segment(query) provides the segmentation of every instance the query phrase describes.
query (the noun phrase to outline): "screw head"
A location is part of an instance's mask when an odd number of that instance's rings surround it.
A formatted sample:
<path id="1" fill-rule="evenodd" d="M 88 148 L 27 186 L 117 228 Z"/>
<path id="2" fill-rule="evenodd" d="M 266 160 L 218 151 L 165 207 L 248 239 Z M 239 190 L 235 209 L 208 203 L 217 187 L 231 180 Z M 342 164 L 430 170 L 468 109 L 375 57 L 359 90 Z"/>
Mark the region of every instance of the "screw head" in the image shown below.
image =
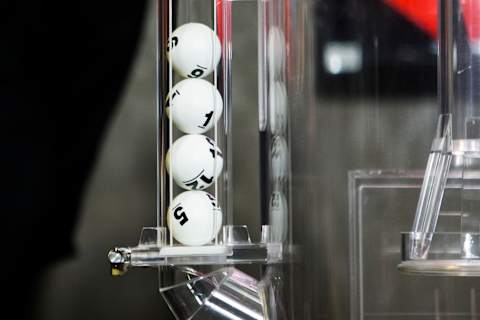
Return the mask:
<path id="1" fill-rule="evenodd" d="M 125 259 L 121 252 L 120 252 L 116 250 L 111 250 L 108 254 L 108 258 L 111 263 L 114 264 L 120 264 L 125 262 Z"/>

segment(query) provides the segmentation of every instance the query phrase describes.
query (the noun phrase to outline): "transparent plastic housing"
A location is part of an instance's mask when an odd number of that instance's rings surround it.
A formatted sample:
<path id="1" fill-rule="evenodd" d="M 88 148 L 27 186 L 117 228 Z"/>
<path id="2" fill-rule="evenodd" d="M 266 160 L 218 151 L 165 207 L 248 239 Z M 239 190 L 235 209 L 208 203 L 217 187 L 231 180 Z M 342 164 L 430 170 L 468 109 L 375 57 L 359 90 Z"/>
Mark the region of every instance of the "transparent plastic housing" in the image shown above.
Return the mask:
<path id="1" fill-rule="evenodd" d="M 177 319 L 254 319 L 275 318 L 278 312 L 285 313 L 286 307 L 277 310 L 283 288 L 283 273 L 281 265 L 289 261 L 291 246 L 291 217 L 290 120 L 289 91 L 298 79 L 299 70 L 293 69 L 287 73 L 287 66 L 296 68 L 293 58 L 301 60 L 301 56 L 287 55 L 288 38 L 285 28 L 293 28 L 286 12 L 288 5 L 282 1 L 222 0 L 157 0 L 157 199 L 156 226 L 143 228 L 138 246 L 116 248 L 108 254 L 115 275 L 123 274 L 129 267 L 159 267 L 159 290 Z M 257 164 L 252 180 L 246 186 L 259 189 L 257 194 L 236 189 L 238 176 L 236 156 L 246 151 L 251 153 L 245 160 Z M 240 264 L 265 264 L 260 282 L 233 267 Z M 256 123 L 243 123 L 241 116 L 242 110 L 255 115 Z M 235 89 L 246 85 L 253 87 L 248 96 L 237 93 Z M 237 11 L 249 12 L 251 19 L 235 20 Z M 238 209 L 238 201 L 250 204 L 248 212 Z M 247 54 L 236 55 L 239 46 L 251 48 Z M 258 146 L 256 153 L 242 144 L 246 142 Z M 250 217 L 248 225 L 240 223 L 246 214 Z M 216 270 L 206 273 L 198 270 Z M 243 32 L 248 26 L 250 33 Z"/>
<path id="2" fill-rule="evenodd" d="M 350 202 L 349 219 L 350 250 L 349 289 L 351 308 L 351 319 L 432 319 L 439 318 L 456 319 L 475 318 L 478 314 L 478 292 L 479 284 L 478 271 L 479 233 L 461 233 L 457 231 L 461 216 L 461 203 L 456 200 L 461 192 L 462 181 L 459 177 L 448 179 L 436 231 L 425 259 L 411 259 L 410 254 L 415 245 L 416 235 L 410 232 L 401 232 L 409 229 L 415 213 L 416 202 L 421 189 L 424 172 L 419 170 L 377 170 L 357 170 L 349 172 L 349 198 Z"/>
<path id="3" fill-rule="evenodd" d="M 158 1 L 158 122 L 158 228 L 166 228 L 166 242 L 161 244 L 160 255 L 166 258 L 183 256 L 187 262 L 189 256 L 195 256 L 195 263 L 201 263 L 199 256 L 218 256 L 220 262 L 233 255 L 232 247 L 244 248 L 248 253 L 255 245 L 260 250 L 269 251 L 270 243 L 278 253 L 278 245 L 287 242 L 289 229 L 289 196 L 290 172 L 289 165 L 288 100 L 286 85 L 286 47 L 279 2 L 187 0 L 177 1 Z M 258 133 L 260 166 L 257 177 L 261 194 L 257 226 L 235 226 L 235 216 L 245 214 L 236 211 L 233 204 L 236 197 L 233 174 L 234 168 L 233 153 L 242 151 L 242 146 L 234 146 L 234 129 L 236 120 L 233 116 L 235 108 L 243 108 L 244 97 L 235 94 L 232 84 L 236 81 L 257 81 L 258 93 L 251 93 L 258 96 Z M 215 159 L 196 171 L 190 170 L 190 177 L 183 181 L 176 176 L 182 176 L 189 163 L 183 159 L 193 158 L 197 167 L 199 162 L 194 145 L 185 144 L 183 153 L 168 152 L 187 137 L 189 130 L 179 130 L 181 119 L 202 98 L 192 91 L 183 90 L 178 84 L 187 81 L 198 81 L 199 77 L 209 82 L 213 91 L 217 90 L 224 104 L 219 108 L 216 100 L 210 114 L 205 114 L 202 120 L 214 122 L 210 129 L 202 131 L 202 135 L 210 138 L 210 152 Z M 257 34 L 250 37 L 252 48 L 258 48 L 252 55 L 257 61 L 235 56 L 235 34 L 239 33 L 231 28 L 242 28 L 233 23 L 236 7 L 247 6 L 256 8 Z M 186 196 L 176 203 L 177 196 L 190 190 L 207 192 L 212 196 L 213 212 L 202 212 L 198 205 L 188 208 Z M 207 241 L 197 244 L 189 239 L 182 241 L 182 229 L 187 230 L 184 238 L 194 238 L 196 231 L 206 227 L 210 229 L 212 234 Z M 257 74 L 242 75 L 248 79 L 240 79 L 234 73 L 240 71 L 236 59 L 244 63 L 257 64 Z M 201 224 L 205 219 L 198 219 L 199 226 L 190 217 L 195 215 L 212 216 L 210 227 Z M 194 29 L 201 27 L 211 32 L 204 40 L 210 44 L 202 50 L 200 31 Z M 203 51 L 211 53 L 210 59 L 200 63 Z M 262 235 L 252 241 L 250 233 Z M 264 256 L 269 257 L 271 253 L 265 252 Z M 212 263 L 211 257 L 204 262 Z M 187 100 L 192 99 L 182 105 L 182 100 Z M 253 254 L 252 261 L 258 261 Z M 214 173 L 206 176 L 206 172 Z"/>
<path id="4" fill-rule="evenodd" d="M 429 252 L 434 241 L 437 248 L 440 244 L 448 248 L 449 241 L 455 244 L 463 238 L 471 239 L 475 247 L 476 232 L 480 231 L 480 219 L 478 186 L 471 178 L 478 174 L 480 154 L 479 144 L 480 132 L 477 128 L 480 124 L 478 120 L 480 103 L 477 87 L 480 83 L 480 66 L 479 39 L 480 25 L 479 2 L 473 0 L 462 1 L 439 0 L 438 5 L 438 28 L 439 34 L 438 67 L 438 100 L 442 114 L 438 121 L 437 135 L 434 139 L 428 160 L 411 234 L 403 237 L 403 247 L 411 251 L 405 253 L 405 260 L 412 260 L 409 264 L 404 263 L 400 266 L 403 271 L 416 264 L 417 259 L 420 267 L 413 271 L 420 273 L 422 269 L 427 273 L 426 266 L 433 266 L 432 274 L 438 273 L 438 267 L 443 266 L 446 273 L 450 270 L 454 270 L 453 263 L 435 265 L 432 261 L 427 264 L 421 260 L 442 260 L 436 255 Z M 446 183 L 453 176 L 460 176 L 462 180 L 462 191 L 458 199 L 461 203 L 462 219 L 457 229 L 459 233 L 454 236 L 435 233 Z M 471 263 L 471 269 L 478 268 L 478 263 L 465 260 L 469 256 L 457 255 L 459 267 Z"/>
<path id="5" fill-rule="evenodd" d="M 231 268 L 222 268 L 211 273 L 195 277 L 189 280 L 182 282 L 170 287 L 161 288 L 161 293 L 174 315 L 178 319 L 205 319 L 206 316 L 210 319 L 264 319 L 263 304 L 262 306 L 257 280 L 238 270 L 230 267 Z"/>
<path id="6" fill-rule="evenodd" d="M 427 236 L 430 240 L 434 240 L 422 260 L 415 259 L 411 255 L 411 251 L 417 244 L 418 238 L 418 234 L 411 232 L 402 234 L 403 261 L 399 268 L 406 273 L 410 274 L 435 275 L 442 275 L 447 276 L 451 275 L 460 276 L 480 276 L 480 233 L 438 232 Z"/>
<path id="7" fill-rule="evenodd" d="M 150 267 L 165 266 L 245 264 L 258 263 L 268 264 L 286 262 L 291 235 L 290 121 L 289 92 L 300 70 L 287 71 L 288 65 L 286 27 L 292 27 L 285 13 L 287 6 L 283 1 L 220 0 L 157 0 L 157 199 L 156 226 L 144 228 L 138 245 L 130 248 L 116 248 L 110 255 L 117 265 Z M 247 187 L 258 188 L 258 194 L 236 190 L 239 162 L 235 162 L 246 148 L 250 154 L 245 160 L 256 164 L 252 180 L 247 182 Z M 255 114 L 256 123 L 243 123 L 241 116 L 242 110 Z M 235 21 L 236 11 L 250 12 L 251 19 Z M 235 89 L 247 85 L 253 88 L 248 96 L 236 93 Z M 247 54 L 235 55 L 239 46 L 252 48 Z M 243 140 L 258 146 L 255 152 L 238 142 Z M 238 201 L 249 204 L 247 212 L 238 209 Z M 240 223 L 249 215 L 249 224 Z M 250 27 L 250 34 L 243 33 L 246 27 Z M 244 72 L 247 67 L 253 72 Z"/>

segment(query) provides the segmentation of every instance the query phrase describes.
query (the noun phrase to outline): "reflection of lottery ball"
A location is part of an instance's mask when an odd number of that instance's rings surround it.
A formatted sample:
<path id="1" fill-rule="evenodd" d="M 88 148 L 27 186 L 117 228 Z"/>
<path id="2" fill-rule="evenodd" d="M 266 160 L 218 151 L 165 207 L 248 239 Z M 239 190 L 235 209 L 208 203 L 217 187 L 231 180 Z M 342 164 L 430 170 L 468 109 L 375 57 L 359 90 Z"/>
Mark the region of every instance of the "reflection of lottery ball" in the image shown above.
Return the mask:
<path id="1" fill-rule="evenodd" d="M 222 113 L 223 105 L 223 101 L 221 96 L 217 89 L 208 81 L 201 79 L 186 79 L 176 84 L 172 89 L 167 98 L 166 107 L 166 112 L 168 116 L 173 112 L 173 121 L 178 129 L 185 133 L 203 133 L 209 130 L 220 117 Z M 215 122 L 213 119 L 215 109 Z"/>
<path id="2" fill-rule="evenodd" d="M 177 185 L 188 190 L 202 190 L 213 184 L 218 177 L 223 167 L 223 157 L 221 151 L 217 148 L 215 154 L 215 142 L 211 139 L 203 135 L 190 134 L 182 136 L 174 142 L 171 148 L 167 153 L 166 158 L 166 169 L 172 176 Z M 170 164 L 170 152 L 172 160 Z"/>
<path id="3" fill-rule="evenodd" d="M 174 198 L 168 210 L 167 217 L 167 223 L 174 239 L 182 244 L 187 245 L 203 245 L 213 240 L 218 233 L 222 224 L 222 214 L 220 208 L 218 208 L 214 197 L 208 193 L 203 191 L 186 191 Z"/>
<path id="4" fill-rule="evenodd" d="M 285 38 L 282 30 L 274 26 L 269 30 L 268 39 L 268 48 L 269 70 L 271 75 L 275 77 L 279 77 L 280 76 L 285 64 L 286 57 Z"/>
<path id="5" fill-rule="evenodd" d="M 276 136 L 273 140 L 271 152 L 271 164 L 272 176 L 274 180 L 282 179 L 287 177 L 288 165 L 288 149 L 286 140 L 280 136 Z"/>
<path id="6" fill-rule="evenodd" d="M 287 94 L 285 86 L 282 82 L 276 80 L 271 88 L 269 99 L 269 106 L 270 108 L 269 113 L 270 125 L 271 133 L 279 135 L 286 133 L 287 119 Z"/>
<path id="7" fill-rule="evenodd" d="M 188 23 L 181 26 L 174 31 L 170 37 L 167 49 L 168 53 L 167 57 L 172 64 L 175 71 L 180 75 L 184 77 L 195 78 L 201 78 L 206 76 L 212 72 L 216 67 L 220 59 L 221 53 L 221 45 L 218 37 L 213 30 L 203 24 L 197 23 Z"/>
<path id="8" fill-rule="evenodd" d="M 271 196 L 269 207 L 269 217 L 272 235 L 272 240 L 275 242 L 281 242 L 285 241 L 287 237 L 288 211 L 288 205 L 286 197 L 281 191 L 274 191 Z"/>

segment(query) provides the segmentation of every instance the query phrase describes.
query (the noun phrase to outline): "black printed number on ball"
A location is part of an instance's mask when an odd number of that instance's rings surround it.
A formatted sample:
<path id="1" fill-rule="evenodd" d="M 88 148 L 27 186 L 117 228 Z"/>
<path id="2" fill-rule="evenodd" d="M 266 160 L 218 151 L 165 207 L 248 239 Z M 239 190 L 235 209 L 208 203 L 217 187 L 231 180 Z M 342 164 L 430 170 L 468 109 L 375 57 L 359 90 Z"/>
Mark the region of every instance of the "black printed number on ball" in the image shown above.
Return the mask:
<path id="1" fill-rule="evenodd" d="M 214 111 L 212 111 L 206 114 L 205 115 L 206 119 L 207 118 L 203 125 L 199 127 L 204 128 L 207 126 L 211 119 L 213 115 Z"/>
<path id="2" fill-rule="evenodd" d="M 207 143 L 208 143 L 213 147 L 209 149 L 209 151 L 212 155 L 212 156 L 215 160 L 215 150 L 213 149 L 215 146 L 213 141 L 207 137 L 206 138 Z M 222 153 L 217 149 L 217 155 L 221 157 L 222 157 Z"/>
<path id="3" fill-rule="evenodd" d="M 168 52 L 178 44 L 178 37 L 174 36 L 171 40 L 171 43 L 170 40 L 167 44 L 167 50 L 166 48 L 167 52 Z"/>
<path id="4" fill-rule="evenodd" d="M 184 184 L 193 190 L 200 190 L 205 188 L 205 185 L 200 185 L 199 187 L 199 183 L 198 180 L 193 180 L 195 181 L 188 182 Z M 209 185 L 212 183 L 213 179 L 213 177 L 209 178 L 204 175 L 201 175 L 200 180 Z"/>
<path id="5" fill-rule="evenodd" d="M 170 98 L 171 97 L 168 97 L 166 102 L 165 107 L 168 108 L 170 107 L 170 101 L 171 99 L 172 100 L 178 95 L 180 95 L 180 92 L 177 90 L 175 90 L 172 95 L 170 100 Z"/>
<path id="6" fill-rule="evenodd" d="M 177 207 L 174 211 L 174 216 L 176 220 L 179 220 L 180 225 L 183 226 L 188 220 L 188 219 L 185 212 L 183 211 L 183 207 L 179 206 L 181 207 Z"/>
<path id="7" fill-rule="evenodd" d="M 215 208 L 216 206 L 215 198 L 209 194 L 208 193 L 206 194 L 209 199 L 210 200 L 213 207 Z"/>
<path id="8" fill-rule="evenodd" d="M 188 78 L 197 78 L 202 77 L 205 72 L 205 70 L 208 68 L 198 65 L 197 66 L 194 70 L 192 70 L 188 76 Z"/>

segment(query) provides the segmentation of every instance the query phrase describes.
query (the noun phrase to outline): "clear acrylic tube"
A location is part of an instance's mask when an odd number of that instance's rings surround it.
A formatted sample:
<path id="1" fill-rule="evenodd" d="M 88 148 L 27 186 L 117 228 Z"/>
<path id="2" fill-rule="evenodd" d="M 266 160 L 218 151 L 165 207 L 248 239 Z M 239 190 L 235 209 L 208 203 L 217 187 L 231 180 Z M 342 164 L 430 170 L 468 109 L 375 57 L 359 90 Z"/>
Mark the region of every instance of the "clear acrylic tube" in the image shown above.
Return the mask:
<path id="1" fill-rule="evenodd" d="M 413 226 L 413 232 L 416 236 L 415 240 L 415 244 L 412 248 L 411 256 L 417 258 L 425 258 L 430 246 L 439 216 L 445 188 L 452 158 L 451 119 L 451 115 L 441 115 L 438 122 L 437 135 L 433 142 L 431 150 L 429 155 L 418 203 Z"/>
<path id="2" fill-rule="evenodd" d="M 228 80 L 228 59 L 224 58 L 228 49 L 228 38 L 226 42 L 224 36 L 229 37 L 228 24 L 223 24 L 222 13 L 228 14 L 222 1 L 202 0 L 157 0 L 157 52 L 158 66 L 157 75 L 158 97 L 157 191 L 157 225 L 172 230 L 172 225 L 178 218 L 181 223 L 188 220 L 185 213 L 181 211 L 171 214 L 172 219 L 167 218 L 168 209 L 178 195 L 190 190 L 205 190 L 213 196 L 216 206 L 222 209 L 223 215 L 220 222 L 214 208 L 211 230 L 215 233 L 211 242 L 217 245 L 219 237 L 217 224 L 230 223 L 231 217 L 227 217 L 229 198 L 228 185 L 231 180 L 229 176 L 231 160 L 229 156 L 227 130 L 230 108 L 228 100 L 230 87 Z M 221 117 L 218 100 L 214 100 L 213 112 L 205 113 L 205 119 L 193 119 L 199 123 L 186 124 L 185 115 L 188 109 L 202 102 L 194 101 L 202 98 L 194 89 L 200 86 L 191 79 L 209 83 L 213 91 L 218 90 L 223 103 L 223 111 Z M 189 170 L 188 161 L 180 162 L 177 158 L 199 157 L 198 150 L 192 150 L 200 144 L 187 144 L 192 134 L 199 134 L 210 138 L 209 142 L 213 160 L 205 163 L 205 167 L 197 173 L 191 173 L 187 179 L 184 173 Z M 191 152 L 181 151 L 180 147 L 173 148 L 176 142 L 179 146 L 181 140 L 185 148 L 190 147 Z M 169 232 L 168 243 L 171 246 L 177 243 L 174 238 L 173 232 Z M 207 130 L 199 130 L 203 121 L 210 126 Z M 190 86 L 178 87 L 179 83 L 189 81 Z M 220 165 L 218 157 L 223 158 L 223 170 Z M 183 98 L 186 102 L 182 104 L 178 100 Z M 190 68 L 187 73 L 181 68 Z M 217 51 L 217 42 L 221 49 Z M 206 173 L 212 171 L 212 176 Z M 208 38 L 198 38 L 203 36 Z"/>

